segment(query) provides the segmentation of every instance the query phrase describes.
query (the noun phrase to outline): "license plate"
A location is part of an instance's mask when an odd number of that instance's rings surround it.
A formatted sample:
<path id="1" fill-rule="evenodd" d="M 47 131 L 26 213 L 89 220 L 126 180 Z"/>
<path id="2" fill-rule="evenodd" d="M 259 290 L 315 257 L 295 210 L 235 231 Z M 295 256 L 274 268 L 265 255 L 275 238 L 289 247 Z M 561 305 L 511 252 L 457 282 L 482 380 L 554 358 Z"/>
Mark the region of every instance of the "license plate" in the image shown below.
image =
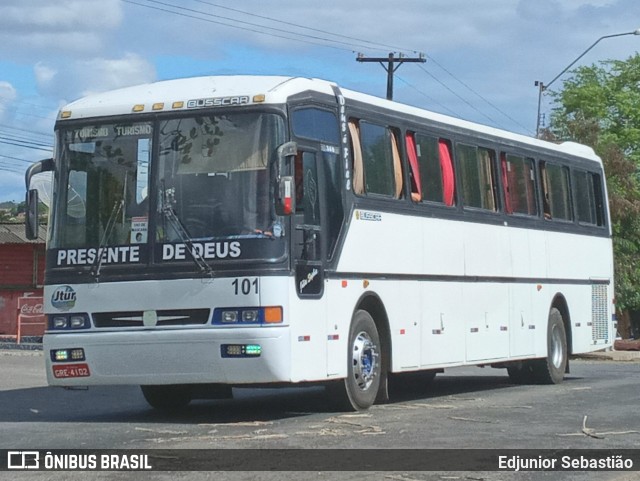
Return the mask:
<path id="1" fill-rule="evenodd" d="M 84 363 L 79 364 L 53 365 L 53 373 L 55 378 L 64 378 L 85 377 L 89 377 L 90 375 L 88 364 Z"/>

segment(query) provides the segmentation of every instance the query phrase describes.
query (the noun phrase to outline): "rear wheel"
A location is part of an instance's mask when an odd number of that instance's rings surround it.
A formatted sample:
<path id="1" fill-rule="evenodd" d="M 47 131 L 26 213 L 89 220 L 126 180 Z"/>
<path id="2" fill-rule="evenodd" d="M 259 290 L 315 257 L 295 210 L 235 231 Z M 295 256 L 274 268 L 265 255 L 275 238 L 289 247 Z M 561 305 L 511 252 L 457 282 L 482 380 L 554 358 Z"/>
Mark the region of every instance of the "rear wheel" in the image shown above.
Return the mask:
<path id="1" fill-rule="evenodd" d="M 534 382 L 534 372 L 532 362 L 534 361 L 517 361 L 510 363 L 507 367 L 507 371 L 510 379 L 512 383 L 517 384 L 530 384 Z"/>
<path id="2" fill-rule="evenodd" d="M 568 358 L 568 353 L 566 333 L 562 316 L 558 309 L 552 307 L 549 316 L 547 335 L 547 358 L 535 360 L 532 366 L 534 375 L 536 381 L 542 384 L 558 384 L 563 381 L 567 366 Z"/>
<path id="3" fill-rule="evenodd" d="M 149 405 L 156 409 L 169 412 L 178 410 L 188 405 L 192 398 L 190 385 L 143 385 L 141 388 L 143 395 Z"/>
<path id="4" fill-rule="evenodd" d="M 558 309 L 552 308 L 549 315 L 547 334 L 547 357 L 540 359 L 511 362 L 507 367 L 507 371 L 511 381 L 515 384 L 558 384 L 562 382 L 567 369 L 568 357 L 568 350 L 566 336 L 566 332 L 562 316 Z"/>

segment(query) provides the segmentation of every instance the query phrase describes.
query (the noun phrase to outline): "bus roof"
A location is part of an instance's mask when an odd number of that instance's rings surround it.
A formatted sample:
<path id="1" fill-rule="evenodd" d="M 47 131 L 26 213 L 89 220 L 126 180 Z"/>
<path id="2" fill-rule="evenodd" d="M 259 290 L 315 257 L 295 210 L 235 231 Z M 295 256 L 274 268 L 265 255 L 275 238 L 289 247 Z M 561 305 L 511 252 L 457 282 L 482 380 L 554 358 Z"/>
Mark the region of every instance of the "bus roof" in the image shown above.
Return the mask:
<path id="1" fill-rule="evenodd" d="M 157 82 L 114 90 L 85 97 L 63 107 L 58 116 L 59 120 L 85 119 L 130 114 L 169 111 L 182 111 L 208 107 L 256 104 L 284 104 L 291 95 L 309 91 L 333 95 L 336 84 L 325 80 L 297 77 L 275 76 L 216 76 L 184 78 Z M 341 93 L 345 98 L 397 112 L 426 119 L 431 121 L 488 136 L 495 137 L 537 148 L 548 149 L 601 162 L 591 147 L 571 142 L 557 144 L 441 114 L 342 88 Z"/>

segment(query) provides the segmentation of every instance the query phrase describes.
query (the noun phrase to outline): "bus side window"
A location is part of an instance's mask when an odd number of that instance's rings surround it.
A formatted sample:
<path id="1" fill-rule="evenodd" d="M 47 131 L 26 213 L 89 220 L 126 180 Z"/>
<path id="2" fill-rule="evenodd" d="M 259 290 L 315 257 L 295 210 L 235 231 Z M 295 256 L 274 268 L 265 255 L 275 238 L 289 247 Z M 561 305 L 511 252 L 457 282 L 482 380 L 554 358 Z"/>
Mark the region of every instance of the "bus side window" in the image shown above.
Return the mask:
<path id="1" fill-rule="evenodd" d="M 448 141 L 434 137 L 408 131 L 406 135 L 406 142 L 411 172 L 411 190 L 412 200 L 442 203 L 448 206 L 453 206 L 455 186 L 451 154 Z"/>
<path id="2" fill-rule="evenodd" d="M 458 157 L 461 173 L 461 177 L 464 206 L 493 211 L 497 211 L 497 206 L 495 193 L 496 191 L 494 170 L 495 152 L 492 150 L 462 144 L 458 144 L 457 149 Z"/>
<path id="3" fill-rule="evenodd" d="M 537 209 L 535 195 L 535 186 L 534 163 L 533 159 L 523 157 L 502 152 L 501 157 L 502 180 L 504 185 L 505 203 L 505 212 L 509 214 L 518 214 L 534 216 L 537 215 Z"/>
<path id="4" fill-rule="evenodd" d="M 388 127 L 363 121 L 350 120 L 349 125 L 354 162 L 353 169 L 354 174 L 353 185 L 355 194 L 377 194 L 397 199 L 401 197 L 403 190 L 403 179 L 401 161 L 397 138 L 395 131 Z"/>
<path id="5" fill-rule="evenodd" d="M 572 174 L 575 199 L 576 217 L 579 223 L 600 226 L 604 225 L 602 193 L 600 177 L 596 174 L 589 172 L 578 170 L 574 170 Z"/>
<path id="6" fill-rule="evenodd" d="M 541 177 L 542 179 L 544 212 L 545 218 L 571 221 L 573 218 L 571 203 L 571 195 L 569 179 L 569 171 L 567 167 L 548 162 L 541 162 Z"/>

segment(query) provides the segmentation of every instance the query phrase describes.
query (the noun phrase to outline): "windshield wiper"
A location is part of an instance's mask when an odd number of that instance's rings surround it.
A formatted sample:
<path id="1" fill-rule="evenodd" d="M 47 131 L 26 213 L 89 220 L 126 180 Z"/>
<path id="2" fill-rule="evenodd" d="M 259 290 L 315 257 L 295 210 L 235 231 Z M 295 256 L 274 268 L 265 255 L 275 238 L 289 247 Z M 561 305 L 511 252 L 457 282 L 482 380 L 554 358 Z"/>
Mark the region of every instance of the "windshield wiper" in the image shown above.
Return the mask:
<path id="1" fill-rule="evenodd" d="M 198 250 L 194 248 L 193 242 L 185 227 L 175 213 L 171 205 L 172 201 L 168 199 L 173 197 L 173 191 L 170 189 L 165 189 L 163 185 L 161 196 L 161 208 L 163 216 L 168 220 L 173 228 L 177 233 L 180 239 L 187 247 L 192 259 L 201 272 L 210 276 L 213 277 L 214 271 L 202 256 Z"/>
<path id="2" fill-rule="evenodd" d="M 124 199 L 115 201 L 104 231 L 98 247 L 95 259 L 90 272 L 93 277 L 95 277 L 96 282 L 99 282 L 100 273 L 103 257 L 103 251 L 106 245 L 108 239 L 115 226 L 117 218 L 124 205 Z"/>

